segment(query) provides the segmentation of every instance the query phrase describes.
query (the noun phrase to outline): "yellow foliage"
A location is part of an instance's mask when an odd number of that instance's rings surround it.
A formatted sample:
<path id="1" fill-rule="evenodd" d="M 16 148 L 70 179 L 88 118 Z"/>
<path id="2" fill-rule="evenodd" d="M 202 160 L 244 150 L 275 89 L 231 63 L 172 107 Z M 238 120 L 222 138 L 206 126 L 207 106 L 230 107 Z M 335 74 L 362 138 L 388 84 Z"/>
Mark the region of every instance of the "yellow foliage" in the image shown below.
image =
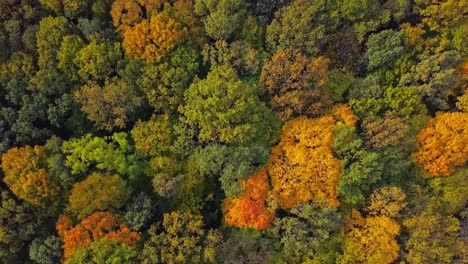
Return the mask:
<path id="1" fill-rule="evenodd" d="M 1 166 L 3 170 L 4 174 L 3 180 L 15 195 L 24 200 L 36 206 L 44 207 L 55 201 L 59 193 L 59 185 L 48 175 L 46 161 L 46 152 L 42 146 L 26 146 L 19 148 L 12 148 L 2 155 L 2 162 Z"/>
<path id="2" fill-rule="evenodd" d="M 423 169 L 429 173 L 429 177 L 448 176 L 454 172 L 456 168 L 465 165 L 468 159 L 468 113 L 456 112 L 450 113 L 438 113 L 435 118 L 430 120 L 426 128 L 421 130 L 417 137 L 417 152 L 413 154 L 417 162 L 421 165 Z"/>
<path id="3" fill-rule="evenodd" d="M 125 27 L 123 35 L 123 47 L 127 55 L 134 58 L 139 58 L 144 60 L 149 63 L 156 62 L 166 55 L 170 51 L 183 41 L 187 33 L 187 29 L 182 27 L 180 23 L 165 13 L 157 13 L 150 18 L 144 20 L 132 27 Z"/>
<path id="4" fill-rule="evenodd" d="M 340 125 L 344 124 L 351 127 L 355 127 L 357 122 L 358 118 L 353 112 L 351 108 L 351 107 L 348 106 L 343 104 L 339 104 L 334 107 L 332 112 L 334 117 L 336 121 L 337 119 L 336 125 Z"/>
<path id="5" fill-rule="evenodd" d="M 280 205 L 284 208 L 291 208 L 299 203 L 313 201 L 321 206 L 325 202 L 332 207 L 337 207 L 339 203 L 337 195 L 336 188 L 342 169 L 341 161 L 334 157 L 332 152 L 333 130 L 335 122 L 332 116 L 325 116 L 314 119 L 309 119 L 305 117 L 300 117 L 287 122 L 282 129 L 282 134 L 280 143 L 273 149 L 268 164 L 268 171 L 272 180 L 273 190 L 276 194 L 279 200 Z"/>
<path id="6" fill-rule="evenodd" d="M 397 222 L 386 216 L 370 216 L 365 218 L 357 211 L 353 209 L 351 217 L 348 221 L 345 232 L 346 234 L 344 245 L 344 253 L 339 259 L 339 263 L 362 263 L 377 264 L 393 263 L 398 257 L 400 247 L 396 240 L 396 236 L 400 233 L 400 226 Z"/>

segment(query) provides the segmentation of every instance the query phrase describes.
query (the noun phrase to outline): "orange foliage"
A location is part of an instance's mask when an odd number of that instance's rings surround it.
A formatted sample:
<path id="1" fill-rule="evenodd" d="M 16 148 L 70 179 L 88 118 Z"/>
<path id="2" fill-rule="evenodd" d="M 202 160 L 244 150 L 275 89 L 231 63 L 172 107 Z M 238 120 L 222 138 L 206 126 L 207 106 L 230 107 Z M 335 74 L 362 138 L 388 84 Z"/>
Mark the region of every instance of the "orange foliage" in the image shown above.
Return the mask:
<path id="1" fill-rule="evenodd" d="M 128 56 L 136 58 L 140 58 L 150 63 L 159 61 L 163 57 L 185 39 L 187 30 L 181 26 L 181 24 L 171 17 L 164 13 L 157 13 L 149 19 L 146 19 L 132 27 L 126 27 L 123 36 L 123 47 Z"/>
<path id="2" fill-rule="evenodd" d="M 342 166 L 340 160 L 334 157 L 332 152 L 333 130 L 335 122 L 332 116 L 325 116 L 315 119 L 309 119 L 305 117 L 300 117 L 287 122 L 282 129 L 282 134 L 280 143 L 272 149 L 272 153 L 268 162 L 268 171 L 271 177 L 274 192 L 276 193 L 280 204 L 283 208 L 291 208 L 302 202 L 313 201 L 322 207 L 325 201 L 330 207 L 337 207 L 339 204 L 336 188 L 342 170 Z"/>
<path id="3" fill-rule="evenodd" d="M 81 223 L 72 228 L 69 228 L 70 220 L 65 217 L 60 217 L 57 223 L 56 228 L 64 243 L 64 258 L 67 259 L 73 255 L 74 250 L 89 246 L 92 242 L 104 237 L 106 238 L 118 240 L 128 245 L 133 246 L 139 240 L 141 235 L 139 233 L 131 231 L 129 227 L 123 222 L 120 216 L 107 212 L 97 212 L 82 221 Z"/>
<path id="4" fill-rule="evenodd" d="M 267 171 L 264 167 L 260 171 L 253 175 L 247 180 L 242 180 L 243 189 L 246 191 L 239 197 L 234 199 L 227 199 L 225 209 L 225 220 L 228 225 L 239 227 L 249 227 L 257 229 L 264 229 L 269 227 L 274 219 L 274 213 L 265 208 L 265 202 L 267 198 L 269 187 Z"/>
<path id="5" fill-rule="evenodd" d="M 334 107 L 332 112 L 338 126 L 339 125 L 344 124 L 348 126 L 355 127 L 357 122 L 358 118 L 353 112 L 351 108 L 351 107 L 348 106 L 343 104 L 339 104 Z"/>
<path id="6" fill-rule="evenodd" d="M 435 118 L 430 120 L 426 128 L 421 130 L 417 137 L 417 151 L 414 156 L 423 169 L 429 173 L 429 177 L 448 176 L 454 172 L 456 167 L 463 166 L 468 161 L 468 113 L 456 112 L 450 113 L 438 113 Z"/>
<path id="7" fill-rule="evenodd" d="M 3 181 L 7 184 L 13 193 L 20 198 L 34 205 L 44 207 L 55 201 L 59 193 L 59 188 L 58 183 L 54 181 L 48 174 L 47 169 L 46 153 L 43 147 L 39 146 L 33 147 L 29 146 L 18 148 L 12 148 L 2 155 L 2 161 L 1 165 L 4 173 L 4 177 Z"/>

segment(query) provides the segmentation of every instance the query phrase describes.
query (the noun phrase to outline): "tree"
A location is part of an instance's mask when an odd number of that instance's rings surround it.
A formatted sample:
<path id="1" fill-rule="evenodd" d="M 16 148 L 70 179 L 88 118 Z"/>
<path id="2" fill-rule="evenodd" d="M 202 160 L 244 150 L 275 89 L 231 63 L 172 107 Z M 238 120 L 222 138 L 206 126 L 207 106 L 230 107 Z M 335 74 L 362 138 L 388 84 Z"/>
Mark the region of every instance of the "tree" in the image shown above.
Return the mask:
<path id="1" fill-rule="evenodd" d="M 401 87 L 391 88 L 392 87 L 385 89 L 385 98 L 384 96 L 385 103 L 391 111 L 395 113 L 398 117 L 407 118 L 417 115 L 423 115 L 423 116 L 427 114 L 427 109 L 423 102 L 422 103 L 422 98 L 419 94 L 417 90 L 411 87 Z"/>
<path id="2" fill-rule="evenodd" d="M 143 122 L 139 120 L 131 131 L 131 134 L 134 141 L 136 150 L 143 155 L 147 156 L 152 157 L 158 156 L 166 154 L 170 149 L 173 139 L 173 134 L 171 122 L 168 115 L 163 115 L 159 116 L 153 115 L 149 121 Z"/>
<path id="3" fill-rule="evenodd" d="M 199 64 L 198 59 L 199 55 L 196 49 L 188 45 L 184 45 L 177 48 L 166 57 L 158 64 L 148 64 L 144 66 L 142 74 L 138 78 L 137 83 L 143 90 L 149 103 L 157 113 L 163 113 L 172 114 L 176 112 L 179 105 L 183 104 L 183 96 L 184 92 L 189 86 L 198 70 Z"/>
<path id="4" fill-rule="evenodd" d="M 45 150 L 42 146 L 26 146 L 19 148 L 12 148 L 2 155 L 2 169 L 4 173 L 3 181 L 7 184 L 14 194 L 35 206 L 45 208 L 55 206 L 60 192 L 60 186 L 57 179 L 55 179 L 49 175 L 47 167 L 47 158 Z"/>
<path id="5" fill-rule="evenodd" d="M 394 220 L 385 216 L 370 216 L 363 218 L 359 212 L 353 209 L 351 216 L 347 223 L 345 231 L 346 235 L 344 243 L 344 250 L 343 255 L 338 258 L 338 263 L 392 263 L 398 258 L 400 247 L 396 239 L 400 231 L 400 225 Z"/>
<path id="6" fill-rule="evenodd" d="M 468 202 L 468 197 L 464 195 L 458 195 L 461 193 L 465 193 L 468 189 L 468 169 L 464 168 L 460 168 L 455 172 L 451 175 L 447 177 L 437 177 L 430 180 L 429 184 L 435 195 L 437 200 L 443 202 L 444 207 L 444 211 L 450 214 L 455 215 L 462 212 Z"/>
<path id="7" fill-rule="evenodd" d="M 130 197 L 131 191 L 126 182 L 118 175 L 108 175 L 94 172 L 90 175 L 80 182 L 75 184 L 70 192 L 69 201 L 67 206 L 67 210 L 79 219 L 82 219 L 98 211 L 114 211 L 122 207 Z"/>
<path id="8" fill-rule="evenodd" d="M 321 91 L 321 87 L 326 81 L 328 70 L 328 60 L 322 57 L 310 59 L 303 55 L 297 50 L 281 50 L 276 52 L 271 60 L 266 61 L 262 70 L 260 82 L 260 89 L 270 97 L 270 104 L 272 108 L 277 114 L 283 120 L 300 115 L 317 116 L 321 114 L 331 103 L 330 99 Z"/>
<path id="9" fill-rule="evenodd" d="M 230 43 L 223 39 L 215 41 L 214 45 L 205 45 L 201 53 L 202 53 L 204 62 L 208 64 L 212 67 L 224 65 L 229 65 L 233 67 L 242 75 L 256 75 L 260 70 L 263 60 L 262 54 L 249 43 L 245 41 L 237 41 Z"/>
<path id="10" fill-rule="evenodd" d="M 111 130 L 115 128 L 125 128 L 130 119 L 131 116 L 141 104 L 141 99 L 136 93 L 132 86 L 131 86 L 122 80 L 114 78 L 106 82 L 104 86 L 101 86 L 94 82 L 87 83 L 74 93 L 74 97 L 81 105 L 81 110 L 87 114 L 88 119 L 96 123 L 101 129 Z"/>
<path id="11" fill-rule="evenodd" d="M 125 51 L 129 57 L 142 59 L 149 63 L 161 61 L 160 60 L 178 45 L 184 41 L 188 30 L 184 27 L 176 20 L 164 12 L 163 12 L 152 15 L 150 19 L 146 19 L 132 27 L 125 27 L 123 34 L 123 40 L 122 44 Z"/>
<path id="12" fill-rule="evenodd" d="M 57 53 L 60 48 L 64 36 L 66 36 L 70 31 L 70 25 L 65 17 L 46 17 L 41 20 L 39 24 L 39 28 L 36 34 L 37 42 L 37 50 L 39 57 L 38 63 L 40 68 L 53 67 L 57 64 Z"/>
<path id="13" fill-rule="evenodd" d="M 403 38 L 402 33 L 391 30 L 384 30 L 380 32 L 372 35 L 371 35 L 366 43 L 367 50 L 365 55 L 368 60 L 368 66 L 369 70 L 373 70 L 379 68 L 383 66 L 389 67 L 391 64 L 393 62 L 404 53 L 404 49 L 402 45 Z"/>
<path id="14" fill-rule="evenodd" d="M 60 262 L 61 257 L 63 252 L 62 247 L 62 242 L 58 237 L 54 236 L 49 236 L 44 239 L 38 238 L 34 239 L 30 246 L 29 250 L 29 254 L 31 261 L 32 259 L 35 263 L 44 264 L 52 264 Z"/>
<path id="15" fill-rule="evenodd" d="M 150 223 L 153 221 L 157 214 L 157 206 L 145 192 L 141 192 L 137 195 L 132 197 L 131 201 L 126 205 L 125 211 L 124 218 L 126 222 L 132 230 L 139 231 L 148 228 Z"/>
<path id="16" fill-rule="evenodd" d="M 122 56 L 120 45 L 119 42 L 109 43 L 94 37 L 91 42 L 77 52 L 73 62 L 78 68 L 77 72 L 83 82 L 86 82 L 92 80 L 102 81 L 107 79 L 115 74 L 117 66 Z"/>
<path id="17" fill-rule="evenodd" d="M 409 239 L 406 241 L 405 248 L 408 253 L 406 259 L 408 262 L 417 264 L 428 263 L 453 263 L 455 259 L 462 257 L 462 249 L 465 245 L 460 235 L 460 221 L 456 218 L 436 210 L 437 209 L 430 205 L 421 212 L 404 220 L 403 225 L 408 229 Z"/>
<path id="18" fill-rule="evenodd" d="M 99 264 L 127 263 L 130 264 L 137 263 L 138 252 L 136 248 L 125 244 L 117 240 L 104 238 L 94 241 L 87 247 L 76 250 L 72 256 L 64 263 L 69 264 L 96 263 Z"/>
<path id="19" fill-rule="evenodd" d="M 77 35 L 71 35 L 64 37 L 59 50 L 57 54 L 58 60 L 58 68 L 63 72 L 70 78 L 75 81 L 79 80 L 78 70 L 79 70 L 78 66 L 73 62 L 80 50 L 85 47 L 84 41 Z"/>
<path id="20" fill-rule="evenodd" d="M 240 27 L 245 14 L 245 4 L 244 0 L 196 0 L 194 6 L 196 14 L 202 17 L 202 21 L 205 27 L 206 34 L 214 39 L 227 39 L 233 35 Z"/>
<path id="21" fill-rule="evenodd" d="M 333 156 L 332 150 L 333 132 L 333 126 L 335 122 L 332 116 L 325 116 L 315 119 L 309 119 L 305 117 L 300 117 L 286 122 L 283 127 L 280 143 L 273 149 L 267 165 L 268 171 L 272 181 L 273 190 L 278 197 L 280 205 L 284 208 L 291 208 L 301 203 L 312 201 L 322 206 L 338 207 L 339 203 L 336 189 L 342 170 L 341 162 Z"/>
<path id="22" fill-rule="evenodd" d="M 325 17 L 325 1 L 321 0 L 315 0 L 311 3 L 310 0 L 295 0 L 289 5 L 282 7 L 279 11 L 275 13 L 275 17 L 271 23 L 267 28 L 266 35 L 266 42 L 269 48 L 274 52 L 283 49 L 298 49 L 301 53 L 312 56 L 317 54 L 324 42 L 325 38 L 325 25 L 322 23 Z"/>
<path id="23" fill-rule="evenodd" d="M 337 187 L 337 191 L 340 196 L 340 200 L 344 203 L 354 206 L 358 205 L 364 202 L 365 198 L 371 191 L 371 187 L 379 181 L 382 177 L 383 165 L 380 159 L 379 154 L 375 152 L 371 152 L 361 149 L 352 154 L 351 155 L 351 159 L 344 161 L 345 169 L 339 180 Z"/>
<path id="24" fill-rule="evenodd" d="M 404 191 L 400 188 L 395 186 L 385 186 L 376 190 L 371 194 L 366 210 L 370 215 L 375 216 L 385 216 L 391 218 L 399 218 L 401 212 L 406 206 L 406 195 Z"/>
<path id="25" fill-rule="evenodd" d="M 269 148 L 257 145 L 245 147 L 231 147 L 215 144 L 211 144 L 203 148 L 199 148 L 195 149 L 192 155 L 188 159 L 188 163 L 196 168 L 202 177 L 206 179 L 214 179 L 219 180 L 222 189 L 227 198 L 234 198 L 242 194 L 242 187 L 241 180 L 245 180 L 259 170 L 261 166 L 265 164 L 268 158 L 269 152 Z"/>
<path id="26" fill-rule="evenodd" d="M 112 7 L 110 13 L 112 17 L 113 25 L 117 28 L 128 26 L 132 26 L 142 20 L 142 9 L 138 2 L 133 0 L 130 1 L 126 0 L 117 0 L 112 3 Z"/>
<path id="27" fill-rule="evenodd" d="M 69 259 L 78 249 L 87 247 L 94 241 L 96 241 L 102 238 L 117 240 L 129 246 L 135 246 L 140 238 L 140 234 L 136 232 L 131 231 L 125 223 L 123 223 L 121 217 L 108 212 L 96 212 L 83 220 L 76 226 L 71 226 L 70 220 L 65 216 L 61 216 L 58 221 L 56 226 L 58 233 L 64 244 L 63 246 L 64 252 L 64 260 Z"/>
<path id="28" fill-rule="evenodd" d="M 143 255 L 144 259 L 143 263 L 158 263 L 156 262 L 174 263 L 200 262 L 202 250 L 202 237 L 206 231 L 203 228 L 203 220 L 201 216 L 183 212 L 174 211 L 174 212 L 164 214 L 164 216 L 161 229 L 159 231 L 157 226 L 153 225 L 149 231 L 150 239 L 144 244 Z"/>
<path id="29" fill-rule="evenodd" d="M 373 116 L 366 118 L 361 125 L 363 129 L 363 134 L 365 141 L 366 145 L 373 148 L 381 148 L 394 145 L 399 145 L 405 137 L 407 126 L 400 118 L 395 116 L 392 112 L 386 112 L 384 117 L 380 118 Z"/>
<path id="30" fill-rule="evenodd" d="M 137 154 L 133 145 L 131 145 L 127 133 L 116 133 L 108 137 L 94 137 L 88 134 L 80 138 L 73 138 L 63 143 L 62 149 L 66 157 L 65 165 L 70 168 L 73 175 L 80 175 L 89 173 L 91 168 L 110 171 L 128 177 L 131 183 L 133 184 L 139 181 L 146 166 L 140 155 Z"/>
<path id="31" fill-rule="evenodd" d="M 417 151 L 413 154 L 419 165 L 428 173 L 427 177 L 435 177 L 448 176 L 454 172 L 456 168 L 464 165 L 468 159 L 468 135 L 467 131 L 468 121 L 468 114 L 461 112 L 454 112 L 450 113 L 439 113 L 429 121 L 426 128 L 421 130 L 417 137 Z"/>
<path id="32" fill-rule="evenodd" d="M 321 208 L 311 203 L 299 205 L 292 208 L 289 215 L 283 218 L 279 218 L 275 221 L 271 231 L 280 242 L 283 247 L 282 252 L 282 258 L 289 262 L 300 263 L 309 261 L 313 263 L 334 263 L 339 242 L 338 237 L 343 220 L 337 209 L 327 208 Z"/>
<path id="33" fill-rule="evenodd" d="M 41 219 L 36 214 L 32 207 L 20 201 L 6 188 L 2 184 L 0 187 L 0 244 L 0 259 L 8 263 L 19 263 L 23 262 L 20 252 L 24 249 L 24 247 L 35 235 L 38 231 Z"/>
<path id="34" fill-rule="evenodd" d="M 267 198 L 269 187 L 268 177 L 266 169 L 263 168 L 247 180 L 241 180 L 244 192 L 240 197 L 232 199 L 227 199 L 225 202 L 225 220 L 228 225 L 239 227 L 251 227 L 258 230 L 268 228 L 274 219 L 274 213 L 265 208 L 265 202 Z"/>
<path id="35" fill-rule="evenodd" d="M 269 145 L 275 141 L 275 129 L 278 125 L 278 122 L 267 108 L 259 99 L 254 88 L 247 84 L 241 81 L 235 70 L 228 66 L 220 66 L 212 69 L 204 80 L 195 81 L 184 93 L 185 100 L 185 104 L 179 108 L 181 115 L 180 120 L 191 129 L 197 131 L 195 135 L 199 142 L 204 143 L 223 143 L 237 145 L 243 145 L 254 142 Z"/>
<path id="36" fill-rule="evenodd" d="M 460 78 L 460 73 L 457 68 L 461 61 L 460 54 L 454 51 L 447 51 L 431 55 L 425 54 L 421 56 L 421 61 L 416 65 L 407 73 L 402 76 L 399 83 L 400 86 L 413 86 L 419 92 L 423 99 L 430 109 L 441 110 L 446 110 L 450 109 L 451 94 L 458 94 L 460 86 L 457 82 Z"/>
<path id="37" fill-rule="evenodd" d="M 275 251 L 273 239 L 266 236 L 254 229 L 239 229 L 231 229 L 227 236 L 221 243 L 216 252 L 216 257 L 217 263 L 234 264 L 263 263 L 271 263 L 268 261 L 274 260 L 279 253 Z"/>

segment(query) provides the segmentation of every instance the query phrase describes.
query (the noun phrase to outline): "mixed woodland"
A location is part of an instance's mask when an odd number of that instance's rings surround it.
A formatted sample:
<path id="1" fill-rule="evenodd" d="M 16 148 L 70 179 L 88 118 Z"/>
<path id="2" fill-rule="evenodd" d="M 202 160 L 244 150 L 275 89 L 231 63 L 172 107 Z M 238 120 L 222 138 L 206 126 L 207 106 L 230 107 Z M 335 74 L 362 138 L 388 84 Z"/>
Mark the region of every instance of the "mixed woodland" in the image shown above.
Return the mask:
<path id="1" fill-rule="evenodd" d="M 79 264 L 186 263 L 267 264 L 398 263 L 419 264 L 468 263 L 468 0 L 0 0 L 0 263 Z"/>

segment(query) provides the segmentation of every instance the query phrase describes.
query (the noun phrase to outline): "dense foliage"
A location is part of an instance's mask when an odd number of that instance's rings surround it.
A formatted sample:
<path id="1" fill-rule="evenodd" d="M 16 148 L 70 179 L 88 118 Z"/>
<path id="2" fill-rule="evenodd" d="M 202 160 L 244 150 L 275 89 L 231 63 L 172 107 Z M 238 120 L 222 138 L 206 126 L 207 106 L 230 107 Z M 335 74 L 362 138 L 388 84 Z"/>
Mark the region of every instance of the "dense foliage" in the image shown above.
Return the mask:
<path id="1" fill-rule="evenodd" d="M 370 263 L 468 263 L 468 48 L 467 0 L 20 0 L 0 0 L 0 264 L 109 263 L 280 263 Z"/>

